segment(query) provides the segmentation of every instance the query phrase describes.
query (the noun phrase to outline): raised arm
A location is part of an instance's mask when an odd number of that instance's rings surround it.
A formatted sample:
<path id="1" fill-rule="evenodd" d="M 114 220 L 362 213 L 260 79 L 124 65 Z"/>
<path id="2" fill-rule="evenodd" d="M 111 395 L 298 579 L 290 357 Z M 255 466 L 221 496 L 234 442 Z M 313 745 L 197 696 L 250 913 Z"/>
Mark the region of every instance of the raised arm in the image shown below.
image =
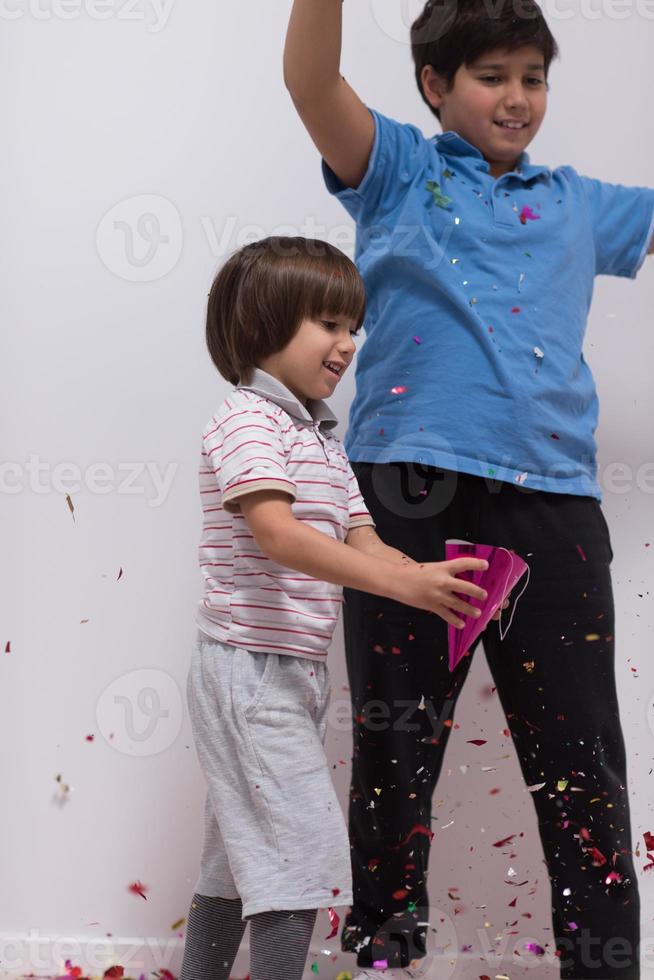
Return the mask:
<path id="1" fill-rule="evenodd" d="M 369 111 L 340 73 L 342 26 L 342 0 L 295 0 L 288 28 L 284 53 L 284 80 L 301 120 L 322 156 L 342 183 L 349 187 L 357 187 L 365 174 L 374 140 L 374 122 Z"/>

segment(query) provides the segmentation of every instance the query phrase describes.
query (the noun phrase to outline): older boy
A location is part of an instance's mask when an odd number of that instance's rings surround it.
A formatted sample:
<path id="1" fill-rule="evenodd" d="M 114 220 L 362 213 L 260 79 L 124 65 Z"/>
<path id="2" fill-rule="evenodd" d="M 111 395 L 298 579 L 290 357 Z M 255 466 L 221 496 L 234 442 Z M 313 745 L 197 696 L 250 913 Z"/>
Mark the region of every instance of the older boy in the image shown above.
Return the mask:
<path id="1" fill-rule="evenodd" d="M 579 176 L 572 167 L 534 166 L 525 151 L 546 116 L 548 68 L 558 49 L 539 8 L 529 0 L 515 9 L 469 0 L 454 5 L 429 2 L 411 32 L 419 93 L 441 122 L 443 134 L 432 138 L 367 108 L 340 75 L 341 0 L 295 0 L 285 50 L 285 81 L 303 122 L 322 155 L 325 181 L 357 222 L 356 258 L 367 289 L 368 314 L 346 447 L 367 505 L 384 540 L 420 561 L 439 559 L 449 536 L 505 545 L 531 557 L 531 582 L 502 648 L 495 629 L 486 633 L 485 650 L 527 783 L 547 786 L 533 797 L 552 886 L 554 944 L 564 978 L 638 977 L 639 903 L 631 850 L 625 755 L 614 678 L 614 613 L 610 574 L 611 542 L 601 509 L 596 460 L 597 394 L 581 348 L 596 274 L 635 277 L 653 240 L 654 190 L 613 185 Z M 456 702 L 471 662 L 463 661 L 453 679 L 448 676 L 444 625 L 391 601 L 348 588 L 344 615 L 347 658 L 355 716 L 365 715 L 366 702 L 385 700 L 391 714 L 384 733 L 356 725 L 350 819 L 355 899 L 343 933 L 343 947 L 356 952 L 363 977 L 406 976 L 411 959 L 425 957 L 429 833 L 431 804 L 449 732 L 431 740 L 425 711 L 415 711 L 412 726 L 396 724 L 406 704 L 430 702 L 437 717 Z M 564 792 L 566 776 L 583 792 Z"/>

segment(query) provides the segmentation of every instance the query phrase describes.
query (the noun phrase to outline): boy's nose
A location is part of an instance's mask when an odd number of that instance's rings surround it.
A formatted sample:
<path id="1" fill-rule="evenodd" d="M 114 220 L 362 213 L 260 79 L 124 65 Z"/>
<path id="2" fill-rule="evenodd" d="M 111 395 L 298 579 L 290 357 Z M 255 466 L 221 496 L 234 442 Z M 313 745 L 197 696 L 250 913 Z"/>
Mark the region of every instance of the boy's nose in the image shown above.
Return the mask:
<path id="1" fill-rule="evenodd" d="M 528 104 L 527 96 L 521 83 L 516 83 L 510 87 L 505 96 L 505 100 L 506 105 L 509 109 Z"/>

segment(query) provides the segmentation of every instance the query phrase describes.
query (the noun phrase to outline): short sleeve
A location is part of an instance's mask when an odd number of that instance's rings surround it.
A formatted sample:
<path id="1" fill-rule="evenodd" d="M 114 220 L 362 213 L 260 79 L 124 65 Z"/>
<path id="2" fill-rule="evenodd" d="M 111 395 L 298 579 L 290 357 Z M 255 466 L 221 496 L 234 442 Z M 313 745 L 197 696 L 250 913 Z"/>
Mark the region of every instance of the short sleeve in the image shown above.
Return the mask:
<path id="1" fill-rule="evenodd" d="M 221 492 L 223 509 L 231 513 L 237 513 L 241 509 L 237 499 L 247 494 L 262 490 L 281 490 L 296 500 L 296 486 L 286 473 L 286 458 L 280 426 L 277 420 L 260 409 L 250 408 L 237 408 L 218 422 L 209 426 L 203 435 L 203 444 L 209 463 L 215 474 Z"/>
<path id="2" fill-rule="evenodd" d="M 589 207 L 596 252 L 596 274 L 614 275 L 630 278 L 635 278 L 646 257 L 654 230 L 654 189 L 639 187 L 630 187 L 602 182 L 588 177 L 579 177 Z"/>
<path id="3" fill-rule="evenodd" d="M 356 477 L 351 468 L 349 462 L 347 464 L 349 513 L 348 530 L 358 527 L 367 526 L 376 526 L 364 502 Z"/>
<path id="4" fill-rule="evenodd" d="M 334 173 L 323 158 L 322 171 L 327 190 L 339 200 L 353 219 L 364 225 L 392 210 L 406 194 L 416 175 L 427 166 L 430 150 L 429 142 L 418 128 L 410 124 L 402 124 L 383 115 L 374 110 L 369 109 L 375 124 L 375 135 L 367 170 L 358 188 L 347 188 Z"/>

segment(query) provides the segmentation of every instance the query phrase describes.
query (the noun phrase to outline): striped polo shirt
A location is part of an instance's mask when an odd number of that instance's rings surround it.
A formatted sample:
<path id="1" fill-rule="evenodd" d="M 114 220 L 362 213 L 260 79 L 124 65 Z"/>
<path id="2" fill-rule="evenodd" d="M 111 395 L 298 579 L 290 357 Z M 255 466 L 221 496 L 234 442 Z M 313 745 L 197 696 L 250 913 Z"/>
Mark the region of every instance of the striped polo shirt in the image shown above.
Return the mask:
<path id="1" fill-rule="evenodd" d="M 344 542 L 350 528 L 374 524 L 366 507 L 341 442 L 331 430 L 338 422 L 323 400 L 309 401 L 307 409 L 281 382 L 260 369 L 255 369 L 250 385 L 238 385 L 203 429 L 199 482 L 203 518 L 199 560 L 205 588 L 196 613 L 196 623 L 202 632 L 220 641 L 255 652 L 284 654 L 324 661 L 336 625 L 342 598 L 342 588 L 277 564 L 260 550 L 239 507 L 239 497 L 258 490 L 282 490 L 290 496 L 293 515 L 334 540 Z"/>

